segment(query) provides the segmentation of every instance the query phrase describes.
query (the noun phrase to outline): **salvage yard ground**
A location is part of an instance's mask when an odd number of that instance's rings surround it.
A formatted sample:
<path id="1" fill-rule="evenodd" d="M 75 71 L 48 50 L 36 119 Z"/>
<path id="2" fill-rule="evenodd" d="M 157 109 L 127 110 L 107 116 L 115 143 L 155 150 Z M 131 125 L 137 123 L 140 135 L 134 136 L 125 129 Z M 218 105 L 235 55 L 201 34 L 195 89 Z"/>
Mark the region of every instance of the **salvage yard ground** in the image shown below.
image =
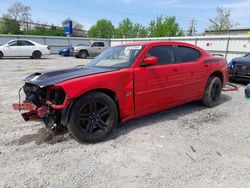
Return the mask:
<path id="1" fill-rule="evenodd" d="M 90 61 L 68 57 L 52 56 L 40 60 L 24 59 L 0 59 L 0 66 L 0 178 L 0 187 L 137 187 L 200 187 L 246 187 L 250 187 L 250 100 L 244 99 L 244 86 L 241 86 L 239 91 L 229 92 L 223 92 L 221 104 L 214 108 L 205 108 L 199 102 L 195 102 L 132 121 L 118 127 L 107 141 L 95 144 L 78 144 L 67 132 L 55 135 L 44 127 L 43 123 L 31 122 L 24 122 L 19 113 L 11 109 L 11 103 L 18 101 L 18 90 L 23 84 L 22 79 L 33 72 L 61 68 L 66 68 L 86 63 Z"/>

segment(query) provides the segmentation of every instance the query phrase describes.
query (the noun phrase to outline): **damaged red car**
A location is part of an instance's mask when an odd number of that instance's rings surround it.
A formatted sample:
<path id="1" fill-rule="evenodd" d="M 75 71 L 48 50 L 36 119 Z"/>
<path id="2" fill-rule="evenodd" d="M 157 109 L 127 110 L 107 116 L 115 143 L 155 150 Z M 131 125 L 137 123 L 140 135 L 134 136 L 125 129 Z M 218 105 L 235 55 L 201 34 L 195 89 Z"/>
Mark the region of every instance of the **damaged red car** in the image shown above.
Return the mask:
<path id="1" fill-rule="evenodd" d="M 46 72 L 37 72 L 24 79 L 25 83 L 23 87 L 26 98 L 22 103 L 13 104 L 14 109 L 19 110 L 27 110 L 22 115 L 25 121 L 42 119 L 46 126 L 52 129 L 63 128 L 67 128 L 76 140 L 80 142 L 96 142 L 104 139 L 109 135 L 119 122 L 123 122 L 149 114 L 187 103 L 188 102 L 198 100 L 202 101 L 205 106 L 212 107 L 218 104 L 223 86 L 227 83 L 229 74 L 226 59 L 213 56 L 206 51 L 196 46 L 190 44 L 178 42 L 140 42 L 111 47 L 105 51 L 86 65 L 76 67 L 68 69 L 58 70 Z"/>

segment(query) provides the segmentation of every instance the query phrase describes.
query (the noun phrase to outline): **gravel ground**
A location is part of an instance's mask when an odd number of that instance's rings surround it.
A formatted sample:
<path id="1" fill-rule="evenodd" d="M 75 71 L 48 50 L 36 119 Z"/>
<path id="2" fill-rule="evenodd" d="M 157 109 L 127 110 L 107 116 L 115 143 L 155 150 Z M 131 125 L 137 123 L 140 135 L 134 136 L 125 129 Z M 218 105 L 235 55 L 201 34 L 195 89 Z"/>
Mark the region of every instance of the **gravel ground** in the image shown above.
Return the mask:
<path id="1" fill-rule="evenodd" d="M 50 56 L 42 60 L 20 59 L 0 59 L 0 173 L 0 187 L 137 187 L 199 187 L 235 187 L 250 187 L 250 101 L 244 98 L 244 85 L 239 91 L 223 93 L 220 105 L 211 109 L 205 108 L 197 102 L 192 103 L 131 121 L 118 127 L 107 141 L 96 144 L 78 144 L 68 133 L 54 134 L 44 128 L 43 124 L 38 122 L 24 122 L 19 113 L 11 109 L 11 104 L 18 100 L 18 90 L 22 85 L 22 79 L 35 71 L 75 66 L 90 61 L 66 57 Z"/>

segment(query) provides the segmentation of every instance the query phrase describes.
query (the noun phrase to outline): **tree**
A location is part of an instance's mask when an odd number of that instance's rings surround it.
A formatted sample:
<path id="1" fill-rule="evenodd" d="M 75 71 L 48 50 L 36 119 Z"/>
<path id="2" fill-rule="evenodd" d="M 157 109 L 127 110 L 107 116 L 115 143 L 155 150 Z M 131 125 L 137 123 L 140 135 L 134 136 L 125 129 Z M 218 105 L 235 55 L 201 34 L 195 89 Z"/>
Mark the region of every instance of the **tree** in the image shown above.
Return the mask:
<path id="1" fill-rule="evenodd" d="M 63 30 L 53 26 L 49 28 L 48 28 L 44 26 L 40 25 L 41 26 L 37 26 L 27 31 L 23 31 L 23 34 L 28 35 L 37 35 L 52 36 L 65 36 L 64 32 L 63 31 Z"/>
<path id="2" fill-rule="evenodd" d="M 27 31 L 29 29 L 28 22 L 32 21 L 31 20 L 31 12 L 30 14 L 31 9 L 30 6 L 26 6 L 18 2 L 17 2 L 13 4 L 12 5 L 8 10 L 8 14 L 13 20 L 18 21 L 25 22 L 25 27 Z"/>
<path id="3" fill-rule="evenodd" d="M 0 33 L 5 34 L 19 34 L 21 33 L 20 28 L 20 24 L 18 23 L 19 22 L 13 19 L 8 15 L 3 15 L 2 18 L 2 24 L 0 26 Z"/>
<path id="4" fill-rule="evenodd" d="M 97 21 L 95 25 L 92 26 L 88 32 L 88 37 L 97 38 L 112 38 L 114 34 L 114 27 L 111 21 L 109 20 L 103 19 L 101 19 Z"/>
<path id="5" fill-rule="evenodd" d="M 178 23 L 176 22 L 176 18 L 173 16 L 163 18 L 163 16 L 158 16 L 156 19 L 151 21 L 148 28 L 149 32 L 149 36 L 152 37 L 165 37 L 180 36 L 184 36 L 184 32 L 183 31 L 180 27 Z"/>
<path id="6" fill-rule="evenodd" d="M 129 38 L 142 37 L 146 37 L 147 35 L 147 29 L 141 25 L 137 23 L 134 23 L 127 18 L 125 19 L 119 23 L 119 25 L 115 30 L 115 37 L 118 38 Z"/>
<path id="7" fill-rule="evenodd" d="M 217 16 L 213 18 L 211 18 L 209 19 L 210 23 L 209 29 L 212 30 L 227 30 L 233 27 L 234 26 L 238 25 L 238 23 L 234 23 L 230 18 L 231 14 L 231 11 L 226 9 L 222 7 L 217 7 L 216 12 L 217 12 Z"/>

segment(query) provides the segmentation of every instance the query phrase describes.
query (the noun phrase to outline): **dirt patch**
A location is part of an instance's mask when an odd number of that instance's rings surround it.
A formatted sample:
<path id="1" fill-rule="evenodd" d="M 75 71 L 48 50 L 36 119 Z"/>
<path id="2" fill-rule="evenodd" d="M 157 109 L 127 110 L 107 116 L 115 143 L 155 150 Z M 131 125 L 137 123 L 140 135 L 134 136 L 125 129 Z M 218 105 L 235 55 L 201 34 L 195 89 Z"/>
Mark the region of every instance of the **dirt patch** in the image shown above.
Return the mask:
<path id="1" fill-rule="evenodd" d="M 55 132 L 47 128 L 42 128 L 38 130 L 37 133 L 29 134 L 21 136 L 19 139 L 12 141 L 17 145 L 23 145 L 34 141 L 37 145 L 43 144 L 44 143 L 53 144 L 64 141 L 69 139 L 69 136 L 67 131 L 57 132 Z"/>
<path id="2" fill-rule="evenodd" d="M 181 126 L 186 127 L 193 129 L 198 129 L 205 124 L 210 123 L 210 124 L 214 124 L 219 122 L 223 119 L 229 116 L 229 114 L 225 112 L 207 112 L 209 113 L 199 114 L 195 117 L 190 118 L 182 119 L 180 123 L 181 123 Z"/>

